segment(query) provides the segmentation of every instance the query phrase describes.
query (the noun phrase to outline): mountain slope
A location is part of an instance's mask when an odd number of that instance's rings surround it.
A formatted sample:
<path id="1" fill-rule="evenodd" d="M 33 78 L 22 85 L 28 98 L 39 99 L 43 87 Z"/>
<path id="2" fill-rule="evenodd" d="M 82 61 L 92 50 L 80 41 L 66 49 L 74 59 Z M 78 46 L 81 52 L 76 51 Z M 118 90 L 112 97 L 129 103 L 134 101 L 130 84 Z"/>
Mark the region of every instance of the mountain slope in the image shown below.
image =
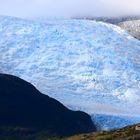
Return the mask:
<path id="1" fill-rule="evenodd" d="M 120 17 L 90 17 L 84 18 L 86 17 L 81 17 L 77 18 L 77 17 L 73 19 L 84 19 L 93 20 L 100 21 L 113 24 L 117 25 L 118 24 L 121 22 L 130 21 L 135 20 L 139 20 L 140 18 L 140 16 L 124 16 Z"/>
<path id="2" fill-rule="evenodd" d="M 0 71 L 16 75 L 32 83 L 43 93 L 55 98 L 63 103 L 68 107 L 76 110 L 79 109 L 89 113 L 115 114 L 137 116 L 140 112 L 139 108 L 140 104 L 140 54 L 140 42 L 127 34 L 125 31 L 118 27 L 113 25 L 100 22 L 84 20 L 73 20 L 47 21 L 42 23 L 37 21 L 31 21 L 9 17 L 0 17 Z"/>
<path id="3" fill-rule="evenodd" d="M 87 134 L 79 135 L 68 138 L 62 139 L 65 140 L 140 140 L 140 124 L 136 124 L 138 125 L 129 126 L 121 129 L 109 131 L 106 131 L 97 133 Z"/>
<path id="4" fill-rule="evenodd" d="M 69 110 L 60 103 L 54 99 L 51 98 L 46 95 L 41 94 L 37 89 L 30 84 L 16 77 L 8 75 L 2 74 L 0 74 L 0 128 L 2 127 L 16 127 L 27 128 L 27 131 L 31 129 L 35 129 L 35 131 L 39 131 L 42 129 L 45 131 L 47 131 L 48 135 L 60 135 L 58 136 L 70 135 L 78 133 L 87 132 L 91 132 L 96 130 L 95 127 L 92 122 L 90 116 L 83 112 L 78 112 L 71 111 Z M 2 130 L 0 129 L 0 135 L 2 134 Z"/>
<path id="5" fill-rule="evenodd" d="M 140 40 L 140 20 L 132 20 L 130 21 L 122 22 L 118 24 L 119 26 L 127 31 L 134 37 Z"/>

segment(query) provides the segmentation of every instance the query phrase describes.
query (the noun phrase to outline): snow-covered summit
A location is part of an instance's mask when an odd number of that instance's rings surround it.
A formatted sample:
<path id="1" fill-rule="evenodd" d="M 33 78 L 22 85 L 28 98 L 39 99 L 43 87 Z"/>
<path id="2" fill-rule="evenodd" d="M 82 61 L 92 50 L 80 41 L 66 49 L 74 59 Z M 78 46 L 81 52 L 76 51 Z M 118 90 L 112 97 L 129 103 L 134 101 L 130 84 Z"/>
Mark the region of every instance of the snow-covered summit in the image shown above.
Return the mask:
<path id="1" fill-rule="evenodd" d="M 77 108 L 85 111 L 91 113 L 121 114 L 129 114 L 138 115 L 140 112 L 139 108 L 140 104 L 140 42 L 128 35 L 125 31 L 118 27 L 113 25 L 100 22 L 84 20 L 68 20 L 39 22 L 31 21 L 9 17 L 4 17 L 0 17 L 0 72 L 12 74 L 19 76 L 32 83 L 41 91 L 45 94 L 52 96 L 71 108 Z"/>
<path id="2" fill-rule="evenodd" d="M 131 35 L 140 40 L 140 20 L 130 20 L 132 21 L 127 21 L 119 23 L 118 25 L 122 28 L 128 31 Z"/>

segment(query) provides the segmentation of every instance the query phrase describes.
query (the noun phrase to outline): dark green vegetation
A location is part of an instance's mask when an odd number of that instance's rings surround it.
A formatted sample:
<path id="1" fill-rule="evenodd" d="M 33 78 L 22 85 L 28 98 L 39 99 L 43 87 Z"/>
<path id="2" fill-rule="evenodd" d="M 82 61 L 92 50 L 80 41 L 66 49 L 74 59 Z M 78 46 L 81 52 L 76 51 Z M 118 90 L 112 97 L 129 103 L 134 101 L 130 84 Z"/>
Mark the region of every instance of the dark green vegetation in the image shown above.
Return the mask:
<path id="1" fill-rule="evenodd" d="M 29 83 L 25 82 L 25 81 L 18 78 L 18 77 L 2 74 L 0 74 L 0 140 L 4 140 L 13 139 L 13 140 L 20 139 L 26 140 L 27 139 L 35 139 L 39 140 L 39 137 L 43 138 L 44 136 L 45 140 L 48 136 L 67 136 L 71 135 L 76 134 L 91 132 L 95 131 L 96 129 L 89 115 L 83 112 L 77 111 L 72 111 L 68 109 L 60 103 L 54 99 L 42 94 L 33 86 Z"/>
<path id="2" fill-rule="evenodd" d="M 107 131 L 95 133 L 87 134 L 78 135 L 71 137 L 63 139 L 60 140 L 140 140 L 140 127 L 138 131 L 136 128 L 139 125 L 133 125 L 135 126 L 131 126 L 116 130 L 114 130 L 107 132 Z"/>

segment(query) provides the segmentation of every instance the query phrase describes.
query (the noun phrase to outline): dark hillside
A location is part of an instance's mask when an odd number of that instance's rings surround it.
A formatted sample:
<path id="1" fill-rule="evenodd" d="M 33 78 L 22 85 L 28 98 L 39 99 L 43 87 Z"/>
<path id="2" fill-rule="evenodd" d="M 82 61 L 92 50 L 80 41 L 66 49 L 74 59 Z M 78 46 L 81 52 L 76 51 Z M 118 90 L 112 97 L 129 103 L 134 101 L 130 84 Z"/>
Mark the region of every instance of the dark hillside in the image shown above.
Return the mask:
<path id="1" fill-rule="evenodd" d="M 43 129 L 47 130 L 48 134 L 51 135 L 70 135 L 74 134 L 91 132 L 96 130 L 94 125 L 93 124 L 89 115 L 83 112 L 76 112 L 69 110 L 64 106 L 56 100 L 51 98 L 48 96 L 42 94 L 33 86 L 25 81 L 14 76 L 2 74 L 0 74 L 0 127 L 19 127 L 28 128 Z"/>

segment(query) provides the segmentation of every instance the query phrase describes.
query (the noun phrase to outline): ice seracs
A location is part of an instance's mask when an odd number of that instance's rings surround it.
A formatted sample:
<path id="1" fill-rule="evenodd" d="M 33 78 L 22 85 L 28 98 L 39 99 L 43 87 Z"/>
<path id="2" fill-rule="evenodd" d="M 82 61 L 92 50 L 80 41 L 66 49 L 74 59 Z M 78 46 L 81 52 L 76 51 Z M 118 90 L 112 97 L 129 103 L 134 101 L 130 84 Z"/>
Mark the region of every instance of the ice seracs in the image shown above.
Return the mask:
<path id="1" fill-rule="evenodd" d="M 140 56 L 140 42 L 129 35 L 125 31 L 118 27 L 113 25 L 100 22 L 84 20 L 67 20 L 39 22 L 35 21 L 31 21 L 9 17 L 4 17 L 0 17 L 0 72 L 12 74 L 19 76 L 35 85 L 40 91 L 57 99 L 66 105 L 72 108 L 83 110 L 89 113 L 119 114 L 123 115 L 132 114 L 135 116 L 139 115 L 140 111 L 139 107 L 140 105 Z"/>

